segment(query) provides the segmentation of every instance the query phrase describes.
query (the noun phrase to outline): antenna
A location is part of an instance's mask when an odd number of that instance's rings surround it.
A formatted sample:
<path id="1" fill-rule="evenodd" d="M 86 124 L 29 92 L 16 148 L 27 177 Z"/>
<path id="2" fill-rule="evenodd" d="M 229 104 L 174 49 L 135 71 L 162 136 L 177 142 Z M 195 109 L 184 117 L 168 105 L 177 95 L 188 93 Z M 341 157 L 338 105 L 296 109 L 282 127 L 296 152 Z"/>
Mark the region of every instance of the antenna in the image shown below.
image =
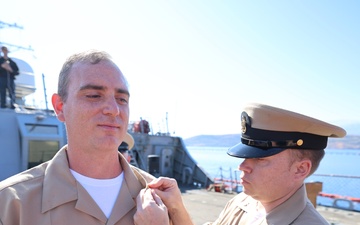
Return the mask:
<path id="1" fill-rule="evenodd" d="M 31 46 L 27 47 L 25 47 L 21 46 L 8 43 L 4 42 L 1 42 L 0 40 L 0 45 L 5 45 L 3 46 L 11 47 L 23 50 L 32 51 L 32 52 L 34 51 L 32 47 Z"/>
<path id="2" fill-rule="evenodd" d="M 43 83 L 44 93 L 46 108 L 46 112 L 48 112 L 48 107 L 47 96 L 46 92 L 45 77 L 43 73 L 42 75 Z"/>
<path id="3" fill-rule="evenodd" d="M 5 27 L 12 27 L 20 29 L 23 29 L 23 27 L 18 25 L 15 23 L 12 24 L 8 23 L 7 23 L 0 21 L 0 29 L 1 29 Z"/>
<path id="4" fill-rule="evenodd" d="M 4 45 L 9 47 L 13 47 L 18 49 L 30 51 L 34 51 L 31 46 L 27 47 L 25 47 L 21 46 L 8 43 L 0 41 L 0 45 Z M 15 23 L 11 24 L 9 23 L 7 23 L 0 21 L 0 29 L 7 28 L 14 28 L 21 29 L 22 31 L 23 27 L 21 26 L 20 26 Z"/>
<path id="5" fill-rule="evenodd" d="M 168 122 L 168 112 L 166 112 L 166 125 L 167 131 L 167 135 L 170 135 L 169 131 Z"/>

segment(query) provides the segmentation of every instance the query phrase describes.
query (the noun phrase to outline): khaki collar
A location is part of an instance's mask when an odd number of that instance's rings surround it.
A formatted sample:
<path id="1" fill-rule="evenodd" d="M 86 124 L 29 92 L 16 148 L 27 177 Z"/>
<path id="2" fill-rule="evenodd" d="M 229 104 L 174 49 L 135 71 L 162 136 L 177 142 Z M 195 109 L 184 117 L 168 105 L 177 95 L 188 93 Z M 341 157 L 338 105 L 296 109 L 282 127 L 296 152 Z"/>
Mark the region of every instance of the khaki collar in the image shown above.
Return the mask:
<path id="1" fill-rule="evenodd" d="M 278 206 L 268 213 L 266 217 L 268 222 L 268 224 L 291 224 L 302 212 L 305 209 L 307 201 L 305 185 L 303 184 L 290 198 L 283 203 Z"/>
<path id="2" fill-rule="evenodd" d="M 289 199 L 275 208 L 270 212 L 266 214 L 266 224 L 272 225 L 279 224 L 291 224 L 302 212 L 305 208 L 307 202 L 306 193 L 305 185 L 303 184 Z M 250 213 L 257 205 L 258 201 L 249 196 L 246 196 L 243 202 L 239 203 L 239 208 L 244 211 Z M 239 193 L 242 194 L 244 193 Z"/>
<path id="3" fill-rule="evenodd" d="M 101 210 L 80 183 L 77 182 L 71 173 L 69 167 L 66 150 L 67 150 L 67 146 L 63 146 L 49 163 L 45 171 L 42 200 L 42 214 L 63 204 L 75 201 L 75 209 L 85 212 L 97 218 L 105 223 L 107 219 Z M 134 174 L 133 169 L 119 153 L 119 161 L 122 167 L 124 174 L 124 181 L 121 187 L 120 192 L 114 206 L 113 212 L 109 219 L 110 225 L 112 221 L 117 221 L 128 212 L 136 206 L 136 198 L 141 189 L 146 185 L 145 179 Z"/>

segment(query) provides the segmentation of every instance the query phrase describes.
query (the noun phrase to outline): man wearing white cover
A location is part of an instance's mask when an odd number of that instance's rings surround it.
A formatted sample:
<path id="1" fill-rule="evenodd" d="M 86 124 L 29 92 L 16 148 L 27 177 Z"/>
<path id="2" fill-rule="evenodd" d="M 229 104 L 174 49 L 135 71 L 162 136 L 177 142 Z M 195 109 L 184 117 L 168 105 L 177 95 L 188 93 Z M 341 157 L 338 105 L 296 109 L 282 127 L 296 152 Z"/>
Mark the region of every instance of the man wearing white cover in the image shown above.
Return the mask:
<path id="1" fill-rule="evenodd" d="M 339 127 L 310 117 L 286 110 L 262 104 L 249 104 L 241 115 L 241 129 L 242 135 L 240 143 L 230 148 L 227 153 L 231 156 L 246 159 L 238 166 L 241 171 L 241 183 L 243 187 L 243 192 L 239 194 L 228 202 L 216 221 L 206 223 L 206 225 L 289 225 L 310 225 L 329 224 L 316 210 L 313 205 L 307 197 L 304 180 L 314 173 L 325 153 L 328 137 L 342 137 L 346 136 L 346 131 Z M 161 178 L 148 184 L 149 188 L 161 189 L 155 192 L 160 196 L 169 211 L 174 211 L 180 214 L 187 214 L 184 206 L 175 180 L 167 178 Z M 193 224 L 190 218 L 184 217 L 183 224 Z"/>

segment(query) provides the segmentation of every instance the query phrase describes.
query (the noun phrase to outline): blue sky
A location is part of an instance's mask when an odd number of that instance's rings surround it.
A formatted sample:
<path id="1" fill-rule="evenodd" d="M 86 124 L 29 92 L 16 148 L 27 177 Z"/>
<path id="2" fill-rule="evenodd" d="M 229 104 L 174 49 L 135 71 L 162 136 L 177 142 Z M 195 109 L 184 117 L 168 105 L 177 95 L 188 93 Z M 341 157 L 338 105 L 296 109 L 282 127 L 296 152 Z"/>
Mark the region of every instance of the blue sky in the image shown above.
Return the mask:
<path id="1" fill-rule="evenodd" d="M 166 113 L 168 113 L 168 131 L 185 138 L 201 134 L 229 134 L 240 133 L 240 116 L 243 106 L 249 102 L 259 102 L 295 111 L 339 125 L 349 122 L 360 122 L 360 41 L 360 2 L 353 0 L 340 1 L 328 0 L 278 1 L 239 1 L 191 0 L 177 1 L 153 0 L 124 1 L 120 0 L 84 1 L 13 0 L 2 3 L 0 21 L 22 25 L 23 31 L 10 28 L 0 30 L 0 41 L 33 47 L 34 52 L 12 51 L 10 56 L 24 59 L 33 65 L 39 90 L 27 100 L 44 106 L 41 73 L 45 75 L 48 99 L 56 90 L 57 76 L 63 62 L 70 54 L 87 49 L 100 49 L 110 53 L 130 83 L 131 101 L 131 120 L 137 120 L 141 117 L 150 121 L 154 131 L 166 132 Z"/>

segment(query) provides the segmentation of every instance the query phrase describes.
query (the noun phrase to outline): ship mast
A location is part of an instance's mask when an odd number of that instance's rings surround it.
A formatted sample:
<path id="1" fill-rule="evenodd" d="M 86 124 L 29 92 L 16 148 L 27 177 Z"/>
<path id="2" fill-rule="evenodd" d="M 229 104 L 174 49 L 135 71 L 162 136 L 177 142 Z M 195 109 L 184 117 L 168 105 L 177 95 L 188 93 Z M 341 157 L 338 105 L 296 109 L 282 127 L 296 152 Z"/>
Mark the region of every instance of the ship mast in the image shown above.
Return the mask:
<path id="1" fill-rule="evenodd" d="M 12 49 L 29 51 L 33 52 L 34 51 L 32 47 L 31 46 L 27 47 L 22 46 L 13 44 L 0 41 L 0 46 L 7 46 L 12 48 Z M 1 21 L 0 22 L 0 29 L 9 28 L 14 28 L 18 29 L 23 30 L 23 27 L 15 23 L 8 23 Z M 43 73 L 42 75 L 43 87 L 44 91 L 44 95 L 46 108 L 46 112 L 48 112 L 48 105 L 46 92 L 45 77 Z"/>
<path id="2" fill-rule="evenodd" d="M 0 22 L 0 29 L 7 28 L 14 28 L 23 30 L 23 27 L 18 25 L 19 24 L 14 23 L 10 24 L 12 23 L 8 23 L 1 21 Z M 30 51 L 34 51 L 31 46 L 27 47 L 25 47 L 4 42 L 0 41 L 0 45 L 3 45 L 18 49 Z"/>

